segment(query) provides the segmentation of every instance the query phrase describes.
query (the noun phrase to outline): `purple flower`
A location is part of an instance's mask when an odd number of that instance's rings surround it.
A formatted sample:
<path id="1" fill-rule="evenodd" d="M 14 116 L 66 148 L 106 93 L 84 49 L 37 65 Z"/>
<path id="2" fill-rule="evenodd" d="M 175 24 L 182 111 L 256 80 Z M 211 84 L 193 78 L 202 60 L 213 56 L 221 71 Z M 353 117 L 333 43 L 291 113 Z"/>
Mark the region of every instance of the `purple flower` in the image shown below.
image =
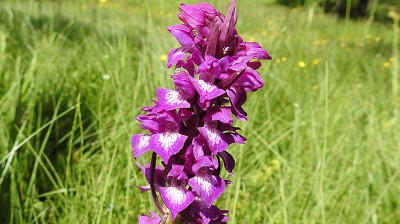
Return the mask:
<path id="1" fill-rule="evenodd" d="M 190 205 L 193 201 L 195 197 L 194 193 L 186 188 L 187 184 L 187 180 L 188 178 L 186 174 L 183 170 L 185 166 L 177 165 L 172 165 L 172 168 L 168 174 L 167 179 L 167 184 L 168 186 L 160 188 L 160 195 L 164 204 L 171 210 L 172 219 L 175 219 L 177 214 L 183 210 Z"/>
<path id="2" fill-rule="evenodd" d="M 149 215 L 145 216 L 141 216 L 139 215 L 138 219 L 138 223 L 141 224 L 159 224 L 161 222 L 161 218 L 155 213 L 152 210 L 151 212 L 150 210 Z M 151 217 L 152 216 L 154 217 Z"/>
<path id="3" fill-rule="evenodd" d="M 225 183 L 223 179 L 217 175 L 212 174 L 212 171 L 217 169 L 219 165 L 213 158 L 208 156 L 204 156 L 197 161 L 193 166 L 192 169 L 195 174 L 195 176 L 191 178 L 188 182 L 189 185 L 193 190 L 204 202 L 209 208 L 214 201 L 222 194 L 225 188 Z"/>
<path id="4" fill-rule="evenodd" d="M 235 26 L 237 19 L 235 0 L 228 8 L 228 14 L 224 16 L 208 3 L 201 3 L 192 5 L 180 4 L 179 19 L 184 23 L 168 27 L 168 31 L 177 39 L 181 46 L 169 52 L 167 67 L 175 67 L 176 73 L 171 76 L 176 89 L 157 88 L 156 92 L 157 100 L 153 100 L 155 105 L 141 108 L 146 114 L 137 117 L 141 128 L 148 133 L 134 135 L 131 142 L 134 158 L 137 159 L 147 152 L 152 151 L 152 162 L 145 166 L 138 164 L 150 185 L 137 187 L 143 192 L 150 190 L 157 207 L 162 216 L 161 218 L 152 212 L 147 216 L 139 216 L 139 223 L 158 223 L 170 217 L 173 221 L 179 216 L 180 222 L 195 223 L 226 223 L 228 211 L 222 210 L 213 205 L 231 182 L 220 177 L 221 159 L 227 172 L 231 175 L 235 166 L 235 161 L 231 154 L 226 151 L 230 144 L 243 144 L 247 139 L 238 133 L 240 129 L 233 126 L 233 116 L 241 120 L 247 121 L 247 114 L 243 108 L 249 91 L 253 92 L 261 88 L 264 84 L 257 70 L 262 65 L 258 60 L 272 59 L 258 43 L 246 42 L 239 36 Z M 156 166 L 157 155 L 162 159 L 162 166 Z M 161 205 L 159 197 L 164 205 Z"/>

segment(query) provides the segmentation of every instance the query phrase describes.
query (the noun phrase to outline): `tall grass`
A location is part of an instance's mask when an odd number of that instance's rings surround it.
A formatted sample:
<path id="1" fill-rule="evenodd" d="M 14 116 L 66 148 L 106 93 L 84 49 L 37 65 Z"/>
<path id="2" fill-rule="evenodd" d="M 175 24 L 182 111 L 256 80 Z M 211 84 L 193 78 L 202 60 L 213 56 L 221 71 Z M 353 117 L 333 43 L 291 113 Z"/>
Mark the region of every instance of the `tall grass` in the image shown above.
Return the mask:
<path id="1" fill-rule="evenodd" d="M 141 194 L 134 186 L 146 184 L 143 176 L 132 159 L 130 145 L 130 135 L 140 132 L 135 117 L 140 113 L 139 108 L 151 104 L 157 86 L 172 87 L 169 75 L 174 71 L 166 69 L 161 57 L 178 44 L 164 29 L 179 22 L 176 17 L 178 1 L 107 1 L 103 3 L 78 0 L 60 3 L 12 0 L 0 2 L 0 143 L 0 223 L 135 223 L 138 215 L 155 209 L 150 194 Z M 267 85 L 264 89 L 250 95 L 245 108 L 249 114 L 249 123 L 237 122 L 248 141 L 245 145 L 233 146 L 229 149 L 237 160 L 234 176 L 225 175 L 234 182 L 218 202 L 219 206 L 230 210 L 230 223 L 400 223 L 400 207 L 398 197 L 400 193 L 400 128 L 393 112 L 398 111 L 399 97 L 392 89 L 398 63 L 398 43 L 391 27 L 372 23 L 366 34 L 364 21 L 349 21 L 345 23 L 314 8 L 311 24 L 308 9 L 288 9 L 262 0 L 238 1 L 239 19 L 237 28 L 247 41 L 259 41 L 275 59 L 264 64 L 261 74 Z M 223 11 L 229 1 L 210 1 Z"/>

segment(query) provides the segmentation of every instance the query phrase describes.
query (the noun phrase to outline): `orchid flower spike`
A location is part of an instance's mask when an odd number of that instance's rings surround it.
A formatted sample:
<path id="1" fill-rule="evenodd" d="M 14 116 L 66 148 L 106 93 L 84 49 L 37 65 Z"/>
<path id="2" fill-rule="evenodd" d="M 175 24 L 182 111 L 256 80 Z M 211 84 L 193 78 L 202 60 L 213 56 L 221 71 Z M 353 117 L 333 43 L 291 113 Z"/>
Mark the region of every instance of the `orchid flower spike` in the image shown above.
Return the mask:
<path id="1" fill-rule="evenodd" d="M 150 190 L 161 217 L 152 211 L 146 216 L 139 216 L 139 223 L 162 223 L 169 220 L 181 223 L 227 223 L 229 211 L 220 209 L 213 205 L 231 182 L 220 177 L 221 160 L 227 172 L 232 175 L 235 165 L 235 160 L 227 150 L 231 143 L 244 144 L 246 138 L 238 133 L 240 129 L 233 126 L 233 117 L 247 122 L 247 114 L 243 108 L 249 91 L 253 92 L 261 88 L 264 84 L 257 70 L 261 65 L 260 60 L 271 60 L 269 55 L 257 42 L 246 42 L 239 36 L 235 26 L 237 21 L 236 0 L 232 1 L 225 16 L 208 3 L 200 3 L 191 5 L 180 4 L 178 17 L 183 23 L 166 28 L 182 46 L 169 51 L 167 68 L 175 67 L 176 73 L 171 76 L 176 89 L 157 88 L 156 93 L 157 98 L 153 106 L 142 108 L 145 114 L 137 117 L 145 134 L 135 134 L 132 138 L 133 157 L 137 159 L 147 152 L 152 152 L 152 161 L 144 166 L 139 164 L 149 185 L 138 187 L 142 192 Z M 156 166 L 156 160 L 159 155 L 162 166 Z"/>

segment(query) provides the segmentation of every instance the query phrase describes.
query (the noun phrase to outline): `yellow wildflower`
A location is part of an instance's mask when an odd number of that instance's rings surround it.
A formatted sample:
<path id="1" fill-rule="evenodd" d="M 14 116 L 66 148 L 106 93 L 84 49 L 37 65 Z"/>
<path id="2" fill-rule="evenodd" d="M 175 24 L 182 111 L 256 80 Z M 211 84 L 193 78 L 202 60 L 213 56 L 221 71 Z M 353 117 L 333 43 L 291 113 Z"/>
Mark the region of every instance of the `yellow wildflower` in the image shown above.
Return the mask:
<path id="1" fill-rule="evenodd" d="M 379 36 L 378 35 L 375 39 L 375 42 L 380 42 L 381 41 L 381 37 Z"/>
<path id="2" fill-rule="evenodd" d="M 108 0 L 99 0 L 100 3 L 104 3 Z"/>
<path id="3" fill-rule="evenodd" d="M 306 65 L 307 64 L 303 61 L 299 61 L 298 64 L 298 65 L 300 68 L 304 68 Z"/>
<path id="4" fill-rule="evenodd" d="M 387 68 L 390 66 L 390 63 L 388 62 L 384 62 L 383 65 L 386 69 Z"/>
<path id="5" fill-rule="evenodd" d="M 319 59 L 317 58 L 312 61 L 312 62 L 314 65 L 318 65 L 319 63 Z"/>
<path id="6" fill-rule="evenodd" d="M 392 57 L 388 60 L 391 62 L 395 62 L 396 58 L 394 57 Z"/>
<path id="7" fill-rule="evenodd" d="M 168 57 L 166 54 L 162 54 L 164 55 L 161 55 L 160 60 L 162 61 L 166 61 Z"/>
<path id="8" fill-rule="evenodd" d="M 285 57 L 283 57 L 281 58 L 282 62 L 286 62 L 287 60 L 287 58 Z"/>

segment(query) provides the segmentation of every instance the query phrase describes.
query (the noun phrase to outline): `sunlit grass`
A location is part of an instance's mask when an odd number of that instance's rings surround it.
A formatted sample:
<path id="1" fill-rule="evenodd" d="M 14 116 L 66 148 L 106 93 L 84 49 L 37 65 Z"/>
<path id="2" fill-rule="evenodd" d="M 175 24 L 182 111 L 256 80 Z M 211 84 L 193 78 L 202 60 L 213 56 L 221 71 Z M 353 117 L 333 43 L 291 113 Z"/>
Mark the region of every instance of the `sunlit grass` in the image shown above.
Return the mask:
<path id="1" fill-rule="evenodd" d="M 135 223 L 138 215 L 155 209 L 150 194 L 141 194 L 135 186 L 146 184 L 131 155 L 130 138 L 132 134 L 140 132 L 135 118 L 140 112 L 139 108 L 151 104 L 156 87 L 173 87 L 169 75 L 174 72 L 165 68 L 167 51 L 179 45 L 164 28 L 179 22 L 176 16 L 180 1 L 116 1 L 75 1 L 59 3 L 9 0 L 0 3 L 0 143 L 0 223 Z M 269 51 L 274 60 L 265 62 L 260 72 L 265 82 L 265 88 L 249 95 L 245 107 L 249 115 L 249 123 L 237 122 L 242 134 L 249 139 L 245 145 L 233 146 L 229 149 L 238 161 L 233 176 L 224 175 L 234 182 L 218 202 L 220 207 L 230 210 L 230 223 L 400 223 L 400 195 L 400 130 L 398 113 L 400 98 L 392 87 L 398 64 L 398 42 L 394 41 L 393 27 L 373 23 L 367 30 L 365 21 L 344 22 L 315 10 L 311 22 L 307 10 L 302 8 L 290 9 L 272 4 L 268 1 L 256 0 L 251 1 L 238 1 L 239 19 L 236 29 L 248 41 L 257 41 Z M 210 1 L 223 11 L 230 1 Z"/>

